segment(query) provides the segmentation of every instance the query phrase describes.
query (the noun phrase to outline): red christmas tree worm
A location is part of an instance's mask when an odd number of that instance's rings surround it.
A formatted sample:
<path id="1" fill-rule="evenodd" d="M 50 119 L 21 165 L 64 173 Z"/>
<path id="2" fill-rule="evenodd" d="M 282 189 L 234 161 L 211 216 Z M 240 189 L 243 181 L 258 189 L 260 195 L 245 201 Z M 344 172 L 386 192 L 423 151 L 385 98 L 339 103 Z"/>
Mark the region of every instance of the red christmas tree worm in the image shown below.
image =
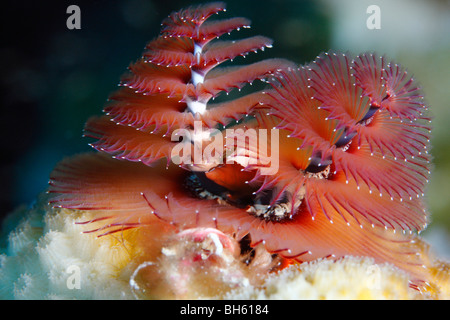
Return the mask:
<path id="1" fill-rule="evenodd" d="M 121 83 L 122 87 L 113 95 L 104 110 L 105 116 L 89 119 L 85 134 L 98 140 L 92 146 L 103 153 L 78 156 L 61 162 L 52 173 L 49 192 L 57 194 L 50 200 L 55 206 L 83 210 L 94 210 L 101 227 L 88 230 L 101 235 L 166 222 L 179 228 L 213 227 L 240 240 L 247 236 L 252 247 L 262 243 L 267 251 L 288 259 L 307 261 L 330 256 L 358 255 L 374 257 L 378 262 L 390 262 L 408 271 L 419 279 L 427 279 L 427 258 L 414 236 L 403 233 L 423 230 L 428 220 L 422 195 L 428 178 L 430 122 L 420 91 L 402 68 L 382 57 L 366 53 L 353 59 L 347 54 L 324 53 L 312 63 L 299 68 L 293 64 L 279 59 L 266 60 L 241 67 L 216 68 L 220 63 L 271 45 L 271 41 L 263 37 L 254 37 L 238 41 L 214 41 L 224 33 L 250 25 L 247 19 L 207 20 L 212 14 L 224 11 L 223 3 L 212 3 L 175 12 L 163 21 L 161 35 L 148 44 L 142 58 L 130 66 Z M 259 130 L 278 128 L 278 149 L 268 150 L 280 160 L 276 174 L 262 175 L 260 164 L 249 161 L 264 156 L 255 145 L 246 145 L 227 155 L 227 160 L 235 159 L 237 163 L 207 166 L 207 172 L 191 172 L 172 165 L 162 166 L 157 160 L 164 158 L 169 162 L 172 148 L 177 144 L 170 140 L 171 133 L 180 128 L 192 129 L 196 120 L 210 128 L 250 114 L 257 118 L 234 127 Z M 210 99 L 255 80 L 268 78 L 273 87 L 265 92 L 256 92 L 234 100 L 212 105 Z"/>

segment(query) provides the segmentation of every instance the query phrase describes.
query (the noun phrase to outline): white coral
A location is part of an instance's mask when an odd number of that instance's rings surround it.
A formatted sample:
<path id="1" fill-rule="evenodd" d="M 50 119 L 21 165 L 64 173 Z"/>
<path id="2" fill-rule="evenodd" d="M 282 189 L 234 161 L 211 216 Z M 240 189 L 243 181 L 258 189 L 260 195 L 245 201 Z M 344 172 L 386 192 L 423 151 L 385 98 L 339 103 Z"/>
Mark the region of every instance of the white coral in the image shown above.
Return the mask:
<path id="1" fill-rule="evenodd" d="M 225 298 L 232 299 L 267 299 L 278 300 L 301 299 L 395 299 L 414 299 L 421 298 L 418 292 L 409 287 L 409 279 L 406 273 L 388 264 L 378 265 L 370 258 L 346 257 L 337 261 L 327 260 L 321 260 L 290 267 L 268 277 L 263 285 L 259 287 L 250 287 L 230 292 Z"/>
<path id="2" fill-rule="evenodd" d="M 128 284 L 129 270 L 124 267 L 123 260 L 127 260 L 125 248 L 114 248 L 111 239 L 98 239 L 90 235 L 82 234 L 80 225 L 74 224 L 81 215 L 50 210 L 44 206 L 38 206 L 31 210 L 21 210 L 15 214 L 25 217 L 9 235 L 7 247 L 0 257 L 0 299 L 125 299 L 133 297 Z M 75 277 L 79 277 L 76 281 L 80 284 L 79 288 L 70 284 Z"/>

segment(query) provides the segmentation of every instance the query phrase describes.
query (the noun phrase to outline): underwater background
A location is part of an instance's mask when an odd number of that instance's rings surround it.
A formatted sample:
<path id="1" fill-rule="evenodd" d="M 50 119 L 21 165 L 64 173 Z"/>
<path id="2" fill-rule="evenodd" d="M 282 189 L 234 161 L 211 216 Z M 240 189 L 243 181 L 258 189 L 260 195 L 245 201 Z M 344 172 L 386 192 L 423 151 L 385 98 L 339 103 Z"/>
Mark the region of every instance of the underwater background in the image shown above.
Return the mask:
<path id="1" fill-rule="evenodd" d="M 203 1 L 167 0 L 31 1 L 5 2 L 0 12 L 1 124 L 0 191 L 0 218 L 4 232 L 11 227 L 3 218 L 20 205 L 31 205 L 38 194 L 46 189 L 49 175 L 56 163 L 70 155 L 91 150 L 88 138 L 82 138 L 82 131 L 85 121 L 92 115 L 99 115 L 109 95 L 115 90 L 121 76 L 129 64 L 139 58 L 145 45 L 159 33 L 161 20 L 173 11 Z M 241 16 L 252 20 L 252 29 L 239 31 L 238 37 L 260 34 L 274 39 L 273 48 L 248 57 L 246 63 L 271 57 L 286 58 L 301 64 L 311 61 L 322 51 L 337 50 L 356 54 L 367 51 L 385 54 L 406 68 L 420 84 L 434 116 L 433 125 L 432 151 L 434 166 L 427 194 L 432 219 L 429 229 L 423 233 L 433 244 L 440 255 L 450 256 L 450 0 L 310 0 L 226 0 L 228 13 L 221 14 L 221 18 Z M 67 29 L 66 22 L 70 15 L 66 12 L 68 5 L 77 4 L 81 11 L 81 29 Z M 372 14 L 366 11 L 371 4 L 380 7 L 380 29 L 369 29 L 366 23 Z"/>

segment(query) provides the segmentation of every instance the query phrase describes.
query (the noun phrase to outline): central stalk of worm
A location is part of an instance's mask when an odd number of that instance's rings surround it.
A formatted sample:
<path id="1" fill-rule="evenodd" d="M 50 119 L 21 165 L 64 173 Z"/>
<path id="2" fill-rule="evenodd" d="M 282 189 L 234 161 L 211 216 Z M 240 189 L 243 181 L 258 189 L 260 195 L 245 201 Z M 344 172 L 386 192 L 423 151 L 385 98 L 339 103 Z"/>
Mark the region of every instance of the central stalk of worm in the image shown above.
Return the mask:
<path id="1" fill-rule="evenodd" d="M 199 84 L 203 83 L 206 75 L 205 71 L 198 67 L 200 63 L 202 52 L 202 46 L 194 42 L 194 50 L 193 54 L 197 63 L 191 67 L 191 82 L 196 88 Z M 195 98 L 186 97 L 186 101 L 188 109 L 191 113 L 195 115 L 197 113 L 202 114 L 206 111 L 207 101 L 202 101 L 198 99 L 197 95 Z"/>

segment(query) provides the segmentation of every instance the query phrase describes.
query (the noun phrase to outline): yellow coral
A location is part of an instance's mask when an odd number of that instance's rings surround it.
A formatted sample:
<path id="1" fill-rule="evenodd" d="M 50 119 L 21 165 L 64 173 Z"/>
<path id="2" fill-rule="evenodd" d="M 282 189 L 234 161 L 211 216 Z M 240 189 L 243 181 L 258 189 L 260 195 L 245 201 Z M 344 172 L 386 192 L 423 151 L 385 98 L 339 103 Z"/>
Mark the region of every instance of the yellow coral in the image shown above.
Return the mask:
<path id="1" fill-rule="evenodd" d="M 449 263 L 441 261 L 437 261 L 430 270 L 430 272 L 434 281 L 426 290 L 423 294 L 428 294 L 432 297 L 437 299 L 450 300 L 450 267 Z"/>
<path id="2" fill-rule="evenodd" d="M 409 279 L 406 273 L 388 264 L 378 265 L 374 263 L 373 259 L 356 257 L 346 257 L 337 261 L 329 260 L 322 260 L 292 266 L 268 277 L 263 285 L 259 288 L 250 287 L 243 290 L 237 290 L 228 294 L 227 298 L 234 299 L 360 299 L 414 299 L 421 298 L 420 293 L 409 287 Z"/>

